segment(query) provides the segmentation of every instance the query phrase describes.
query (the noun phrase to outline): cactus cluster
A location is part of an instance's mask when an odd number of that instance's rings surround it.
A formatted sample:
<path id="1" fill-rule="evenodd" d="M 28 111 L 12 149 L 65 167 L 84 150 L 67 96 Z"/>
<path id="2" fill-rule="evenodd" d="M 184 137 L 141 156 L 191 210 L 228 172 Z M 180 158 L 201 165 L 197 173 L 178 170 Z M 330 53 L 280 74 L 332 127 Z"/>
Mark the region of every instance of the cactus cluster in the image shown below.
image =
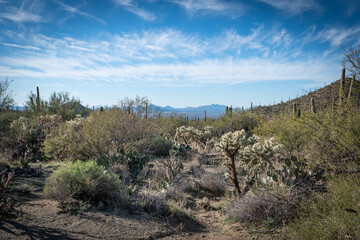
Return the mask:
<path id="1" fill-rule="evenodd" d="M 213 135 L 213 127 L 209 126 L 205 126 L 203 130 L 195 129 L 197 128 L 191 127 L 182 126 L 176 129 L 175 137 L 175 140 L 180 143 L 184 143 L 188 145 L 191 143 L 197 143 L 200 147 L 205 148 L 208 146 L 208 143 L 211 139 Z"/>

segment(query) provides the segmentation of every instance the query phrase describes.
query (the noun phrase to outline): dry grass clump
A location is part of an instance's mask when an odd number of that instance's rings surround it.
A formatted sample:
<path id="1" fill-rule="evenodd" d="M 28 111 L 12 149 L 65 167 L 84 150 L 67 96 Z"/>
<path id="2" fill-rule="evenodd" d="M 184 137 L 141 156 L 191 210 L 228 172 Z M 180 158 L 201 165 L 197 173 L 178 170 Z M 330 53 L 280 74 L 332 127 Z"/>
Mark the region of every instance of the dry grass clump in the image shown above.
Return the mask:
<path id="1" fill-rule="evenodd" d="M 139 203 L 140 207 L 141 210 L 149 214 L 156 216 L 169 216 L 170 214 L 170 208 L 163 195 L 151 195 L 147 194 L 149 195 L 143 195 L 139 196 L 139 200 L 137 202 Z"/>
<path id="2" fill-rule="evenodd" d="M 232 203 L 229 207 L 227 211 L 227 215 L 229 219 L 237 221 L 243 224 L 248 228 L 261 226 L 268 230 L 274 230 L 284 222 L 286 222 L 293 217 L 296 213 L 296 201 L 292 201 L 288 192 L 272 191 L 263 191 L 259 193 L 252 196 L 248 195 Z"/>
<path id="3" fill-rule="evenodd" d="M 170 199 L 175 201 L 179 201 L 183 199 L 184 198 L 184 194 L 191 189 L 191 185 L 188 181 L 184 180 L 182 181 L 177 181 L 171 184 L 166 191 L 165 196 L 166 199 Z"/>
<path id="4" fill-rule="evenodd" d="M 224 176 L 222 174 L 216 173 L 205 172 L 201 174 L 195 174 L 200 178 L 196 180 L 196 184 L 199 189 L 202 190 L 212 193 L 215 195 L 220 196 L 224 194 L 226 189 L 226 185 Z"/>

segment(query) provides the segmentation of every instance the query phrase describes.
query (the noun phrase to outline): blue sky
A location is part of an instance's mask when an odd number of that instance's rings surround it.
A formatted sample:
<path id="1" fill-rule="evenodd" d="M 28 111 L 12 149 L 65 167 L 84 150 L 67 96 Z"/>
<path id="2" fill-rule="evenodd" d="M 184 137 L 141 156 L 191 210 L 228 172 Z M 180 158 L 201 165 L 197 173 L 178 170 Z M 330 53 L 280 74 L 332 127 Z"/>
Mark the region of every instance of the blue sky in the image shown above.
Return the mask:
<path id="1" fill-rule="evenodd" d="M 53 92 L 67 91 L 87 105 L 113 105 L 124 97 L 147 96 L 155 105 L 181 107 L 206 105 L 214 103 L 238 107 L 271 103 L 295 97 L 310 89 L 319 88 L 340 78 L 343 51 L 341 47 L 356 46 L 360 43 L 360 1 L 354 0 L 155 0 L 0 0 L 0 78 L 14 80 L 11 86 L 17 105 L 23 105 L 29 93 L 39 86 L 42 96 L 46 98 Z"/>

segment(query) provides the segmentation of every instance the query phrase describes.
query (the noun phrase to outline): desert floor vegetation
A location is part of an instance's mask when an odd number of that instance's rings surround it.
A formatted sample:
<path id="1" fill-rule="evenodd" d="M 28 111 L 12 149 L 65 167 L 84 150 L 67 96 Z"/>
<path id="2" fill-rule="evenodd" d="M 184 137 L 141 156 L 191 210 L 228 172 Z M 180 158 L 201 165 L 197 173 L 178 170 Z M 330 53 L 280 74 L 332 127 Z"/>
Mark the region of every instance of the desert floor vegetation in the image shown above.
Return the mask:
<path id="1" fill-rule="evenodd" d="M 279 113 L 270 109 L 228 110 L 221 118 L 198 121 L 190 121 L 183 116 L 162 117 L 147 98 L 125 99 L 110 108 L 95 110 L 79 107 L 80 100 L 71 97 L 66 93 L 53 93 L 48 101 L 40 98 L 40 93 L 30 95 L 26 112 L 15 111 L 8 108 L 13 102 L 10 96 L 6 95 L 6 100 L 0 111 L 0 239 L 172 239 L 356 239 L 360 238 L 360 194 L 359 190 L 360 154 L 360 119 L 359 96 L 350 92 L 356 90 L 356 83 L 339 84 L 339 95 L 332 105 L 316 109 L 317 100 L 311 97 L 307 106 L 288 103 L 288 110 Z M 0 86 L 6 90 L 11 82 L 5 81 Z M 340 81 L 357 81 L 344 78 Z"/>

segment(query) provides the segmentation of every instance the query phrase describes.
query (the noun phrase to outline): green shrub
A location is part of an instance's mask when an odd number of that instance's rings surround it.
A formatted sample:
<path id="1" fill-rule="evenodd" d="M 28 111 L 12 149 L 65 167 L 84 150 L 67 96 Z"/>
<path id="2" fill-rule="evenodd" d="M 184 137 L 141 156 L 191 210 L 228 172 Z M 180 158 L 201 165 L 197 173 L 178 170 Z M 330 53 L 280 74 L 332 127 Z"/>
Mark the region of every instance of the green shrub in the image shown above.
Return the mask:
<path id="1" fill-rule="evenodd" d="M 57 200 L 63 208 L 70 201 L 74 199 L 84 201 L 105 202 L 111 204 L 119 204 L 124 203 L 126 198 L 121 181 L 118 175 L 106 170 L 105 167 L 98 165 L 94 159 L 87 162 L 78 161 L 71 163 L 66 167 L 62 167 L 55 171 L 47 178 L 44 192 L 47 197 Z"/>
<path id="2" fill-rule="evenodd" d="M 317 193 L 313 195 L 313 197 L 303 203 L 298 213 L 299 217 L 290 225 L 290 238 L 295 239 L 360 239 L 360 180 L 359 175 L 350 175 L 346 176 L 337 176 L 329 181 L 327 193 Z"/>
<path id="3" fill-rule="evenodd" d="M 44 143 L 44 151 L 48 154 L 53 156 L 61 160 L 74 160 L 78 159 L 83 160 L 87 160 L 93 158 L 100 159 L 108 159 L 119 153 L 117 149 L 133 150 L 134 144 L 146 138 L 150 130 L 150 122 L 135 115 L 129 115 L 117 109 L 112 109 L 101 112 L 92 112 L 90 116 L 86 119 L 78 118 L 67 122 L 59 128 L 59 130 L 48 137 Z"/>
<path id="4" fill-rule="evenodd" d="M 151 156 L 162 157 L 168 157 L 169 155 L 169 150 L 170 150 L 172 146 L 172 142 L 168 139 L 163 137 L 158 136 L 156 137 L 157 136 L 146 139 L 138 144 L 137 144 L 136 148 L 140 153 Z"/>

